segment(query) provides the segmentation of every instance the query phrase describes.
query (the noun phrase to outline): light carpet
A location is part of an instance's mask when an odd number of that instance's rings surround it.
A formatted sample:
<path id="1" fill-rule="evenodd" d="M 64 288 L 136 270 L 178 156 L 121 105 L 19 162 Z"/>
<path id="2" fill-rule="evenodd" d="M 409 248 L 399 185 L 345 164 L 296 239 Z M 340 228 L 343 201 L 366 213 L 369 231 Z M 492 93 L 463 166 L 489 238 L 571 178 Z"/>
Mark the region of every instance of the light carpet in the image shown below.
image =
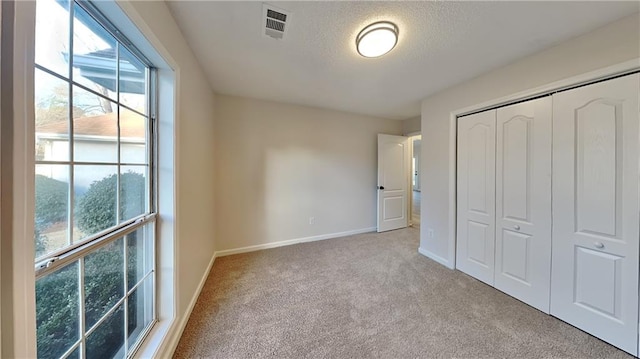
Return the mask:
<path id="1" fill-rule="evenodd" d="M 458 271 L 452 271 L 418 254 L 419 231 L 413 227 L 384 233 L 370 233 L 223 257 L 216 260 L 174 355 L 175 358 L 626 358 L 631 356 L 561 321 L 539 311 Z"/>

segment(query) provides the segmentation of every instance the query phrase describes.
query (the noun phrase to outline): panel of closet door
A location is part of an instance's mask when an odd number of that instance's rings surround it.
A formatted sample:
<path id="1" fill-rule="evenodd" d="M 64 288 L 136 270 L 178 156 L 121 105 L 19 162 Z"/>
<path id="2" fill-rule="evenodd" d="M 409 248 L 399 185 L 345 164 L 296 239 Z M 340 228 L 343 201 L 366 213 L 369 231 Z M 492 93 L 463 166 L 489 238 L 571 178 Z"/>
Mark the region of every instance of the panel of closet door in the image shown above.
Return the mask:
<path id="1" fill-rule="evenodd" d="M 633 354 L 638 355 L 638 291 L 639 259 L 639 125 L 638 105 L 640 77 L 635 74 L 555 94 L 553 99 L 553 240 L 551 314 L 564 320 Z"/>
<path id="2" fill-rule="evenodd" d="M 496 244 L 495 269 L 495 287 L 508 294 L 519 299 L 544 312 L 549 314 L 551 257 L 551 154 L 552 105 L 550 96 L 497 109 L 496 164 Z"/>
<path id="3" fill-rule="evenodd" d="M 457 265 L 458 269 L 515 297 L 545 312 L 549 313 L 551 247 L 551 97 L 546 97 L 459 118 L 458 126 Z"/>
<path id="4" fill-rule="evenodd" d="M 495 136 L 496 110 L 484 112 L 458 118 L 457 183 L 457 226 L 456 267 L 460 270 L 490 285 L 494 283 L 495 227 Z"/>

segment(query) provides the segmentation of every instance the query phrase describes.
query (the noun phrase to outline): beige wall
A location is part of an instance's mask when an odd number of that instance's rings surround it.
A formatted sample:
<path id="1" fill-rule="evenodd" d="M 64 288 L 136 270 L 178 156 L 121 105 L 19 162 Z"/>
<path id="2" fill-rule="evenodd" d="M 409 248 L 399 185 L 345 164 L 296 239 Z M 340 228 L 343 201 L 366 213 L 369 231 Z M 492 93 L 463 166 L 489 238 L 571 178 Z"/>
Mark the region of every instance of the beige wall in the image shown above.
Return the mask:
<path id="1" fill-rule="evenodd" d="M 415 116 L 417 117 L 407 119 L 402 121 L 402 134 L 405 135 L 409 135 L 409 134 L 413 135 L 418 134 L 421 130 L 421 117 L 419 116 Z"/>
<path id="2" fill-rule="evenodd" d="M 314 108 L 234 97 L 217 96 L 214 145 L 216 156 L 216 229 L 217 251 L 315 236 L 372 228 L 376 226 L 377 133 L 401 134 L 402 122 Z M 309 217 L 315 217 L 315 224 L 309 225 Z"/>
<path id="3" fill-rule="evenodd" d="M 448 227 L 449 217 L 449 122 L 450 112 L 463 108 L 533 88 L 640 57 L 640 17 L 636 14 L 533 55 L 427 98 L 422 103 L 422 150 L 430 156 L 422 156 L 422 168 L 421 249 L 426 250 L 446 260 L 450 260 L 448 253 L 449 233 Z M 434 238 L 427 238 L 428 229 L 434 229 Z"/>
<path id="4" fill-rule="evenodd" d="M 177 233 L 175 240 L 177 256 L 177 269 L 176 278 L 178 293 L 177 318 L 179 322 L 184 315 L 212 258 L 215 249 L 214 234 L 214 156 L 213 151 L 214 123 L 214 95 L 199 64 L 187 44 L 164 2 L 156 1 L 133 1 L 121 5 L 140 29 L 148 36 L 153 35 L 163 48 L 160 53 L 171 58 L 178 76 L 176 93 L 177 99 L 176 105 L 177 109 L 175 146 L 176 154 L 175 162 L 176 168 L 175 177 L 177 185 L 175 196 L 176 206 L 175 220 Z"/>

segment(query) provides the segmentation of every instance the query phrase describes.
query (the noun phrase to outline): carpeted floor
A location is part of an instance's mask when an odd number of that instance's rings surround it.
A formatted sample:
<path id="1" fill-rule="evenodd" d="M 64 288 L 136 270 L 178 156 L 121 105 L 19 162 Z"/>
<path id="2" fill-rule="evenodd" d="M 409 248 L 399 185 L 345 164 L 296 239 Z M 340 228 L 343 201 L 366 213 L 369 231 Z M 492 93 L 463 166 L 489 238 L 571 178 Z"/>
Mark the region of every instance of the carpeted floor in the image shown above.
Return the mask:
<path id="1" fill-rule="evenodd" d="M 417 253 L 419 229 L 408 228 L 381 234 L 371 233 L 218 258 L 196 305 L 175 353 L 176 358 L 553 358 L 619 358 L 630 357 L 621 351 L 575 328 L 522 303 L 460 272 L 449 270 Z"/>

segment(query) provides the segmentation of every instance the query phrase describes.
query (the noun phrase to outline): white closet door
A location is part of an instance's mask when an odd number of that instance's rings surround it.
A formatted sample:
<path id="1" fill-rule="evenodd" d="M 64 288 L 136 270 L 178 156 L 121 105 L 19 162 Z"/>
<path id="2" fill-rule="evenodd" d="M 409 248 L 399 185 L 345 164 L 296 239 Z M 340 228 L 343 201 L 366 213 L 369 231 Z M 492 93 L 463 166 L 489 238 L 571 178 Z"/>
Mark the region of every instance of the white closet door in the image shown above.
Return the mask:
<path id="1" fill-rule="evenodd" d="M 639 125 L 638 102 L 640 77 L 636 74 L 556 94 L 553 99 L 553 263 L 551 306 L 551 314 L 633 354 L 637 354 L 638 336 L 639 217 Z"/>
<path id="2" fill-rule="evenodd" d="M 544 312 L 549 314 L 551 258 L 551 156 L 552 102 L 550 96 L 497 109 L 496 174 L 496 255 L 495 287 L 508 294 Z"/>
<path id="3" fill-rule="evenodd" d="M 495 132 L 496 110 L 484 112 L 459 118 L 458 122 L 457 199 L 457 244 L 456 265 L 458 269 L 493 286 L 494 278 L 495 220 Z"/>

